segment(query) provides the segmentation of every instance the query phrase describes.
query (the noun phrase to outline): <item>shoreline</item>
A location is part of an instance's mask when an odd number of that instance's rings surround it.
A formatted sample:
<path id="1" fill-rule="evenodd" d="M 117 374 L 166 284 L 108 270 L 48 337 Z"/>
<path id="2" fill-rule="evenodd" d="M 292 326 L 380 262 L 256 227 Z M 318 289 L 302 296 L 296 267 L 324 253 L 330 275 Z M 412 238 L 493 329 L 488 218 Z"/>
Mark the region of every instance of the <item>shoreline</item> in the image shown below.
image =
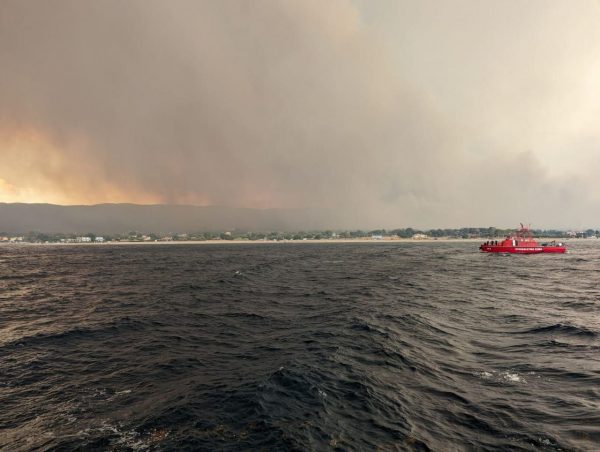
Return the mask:
<path id="1" fill-rule="evenodd" d="M 247 245 L 258 244 L 262 245 L 269 244 L 368 244 L 380 245 L 382 244 L 435 243 L 481 243 L 487 240 L 480 238 L 469 238 L 465 239 L 459 238 L 416 239 L 406 238 L 373 240 L 369 238 L 359 239 L 321 239 L 317 240 L 313 239 L 301 240 L 216 240 L 194 241 L 119 241 L 99 243 L 69 243 L 51 242 L 45 243 L 23 242 L 0 242 L 0 246 L 92 246 L 96 247 L 111 246 L 137 246 L 144 245 L 159 246 L 172 245 L 176 246 L 189 245 Z M 571 241 L 591 240 L 573 238 L 571 239 L 560 239 L 564 242 Z M 537 238 L 538 241 L 559 240 L 550 238 Z"/>

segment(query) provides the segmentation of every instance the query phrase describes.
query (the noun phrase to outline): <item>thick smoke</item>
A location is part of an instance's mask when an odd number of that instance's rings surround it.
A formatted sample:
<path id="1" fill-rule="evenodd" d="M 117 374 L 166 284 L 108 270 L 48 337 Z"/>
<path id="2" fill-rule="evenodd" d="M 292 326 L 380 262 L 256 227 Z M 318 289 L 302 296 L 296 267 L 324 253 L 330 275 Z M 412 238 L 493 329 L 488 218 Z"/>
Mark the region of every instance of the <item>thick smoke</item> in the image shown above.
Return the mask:
<path id="1" fill-rule="evenodd" d="M 346 0 L 318 1 L 159 1 L 45 2 L 4 0 L 0 9 L 0 199 L 85 203 L 122 201 L 254 207 L 312 208 L 332 227 L 508 225 L 527 220 L 539 226 L 573 226 L 600 222 L 593 208 L 593 172 L 589 167 L 596 152 L 600 133 L 593 119 L 599 117 L 600 41 L 597 4 L 580 2 L 578 11 L 561 2 L 512 2 L 494 5 L 499 11 L 487 11 L 477 2 L 442 5 L 428 2 L 354 3 Z M 564 173 L 555 169 L 561 156 L 569 160 Z"/>

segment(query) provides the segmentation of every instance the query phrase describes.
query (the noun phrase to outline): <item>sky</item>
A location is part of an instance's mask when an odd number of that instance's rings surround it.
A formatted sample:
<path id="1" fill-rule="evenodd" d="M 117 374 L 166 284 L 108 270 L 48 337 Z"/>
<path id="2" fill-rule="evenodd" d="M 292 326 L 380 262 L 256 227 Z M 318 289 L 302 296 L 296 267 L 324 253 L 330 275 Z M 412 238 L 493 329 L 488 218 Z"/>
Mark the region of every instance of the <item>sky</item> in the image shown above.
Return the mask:
<path id="1" fill-rule="evenodd" d="M 446 1 L 354 0 L 160 1 L 2 0 L 0 11 L 0 202 L 45 202 L 65 204 L 120 202 L 315 209 L 334 227 L 405 227 L 516 226 L 520 221 L 539 228 L 600 227 L 600 0 Z"/>

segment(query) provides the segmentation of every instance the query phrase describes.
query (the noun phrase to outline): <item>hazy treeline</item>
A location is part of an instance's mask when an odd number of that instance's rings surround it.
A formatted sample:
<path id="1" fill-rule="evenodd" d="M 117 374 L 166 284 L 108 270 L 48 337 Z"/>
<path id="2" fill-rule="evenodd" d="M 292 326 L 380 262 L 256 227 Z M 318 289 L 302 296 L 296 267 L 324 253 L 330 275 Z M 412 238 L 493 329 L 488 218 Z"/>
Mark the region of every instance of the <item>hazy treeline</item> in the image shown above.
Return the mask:
<path id="1" fill-rule="evenodd" d="M 384 229 L 368 230 L 326 230 L 286 232 L 270 231 L 263 232 L 225 231 L 161 234 L 132 231 L 120 234 L 102 235 L 103 241 L 193 241 L 216 240 L 247 240 L 251 241 L 264 240 L 303 240 L 350 239 L 389 237 L 410 238 L 420 234 L 433 238 L 494 238 L 503 237 L 513 232 L 513 229 L 501 229 L 492 227 L 482 228 L 436 229 L 424 230 L 410 228 L 405 228 L 389 230 Z M 93 241 L 100 236 L 92 232 L 83 234 L 44 233 L 32 231 L 22 236 L 22 241 L 35 243 L 76 241 L 80 237 L 88 237 Z M 566 238 L 575 236 L 580 237 L 600 236 L 600 231 L 591 229 L 575 233 L 559 230 L 546 230 L 538 229 L 532 231 L 533 237 Z M 0 237 L 9 238 L 10 234 L 0 231 Z"/>

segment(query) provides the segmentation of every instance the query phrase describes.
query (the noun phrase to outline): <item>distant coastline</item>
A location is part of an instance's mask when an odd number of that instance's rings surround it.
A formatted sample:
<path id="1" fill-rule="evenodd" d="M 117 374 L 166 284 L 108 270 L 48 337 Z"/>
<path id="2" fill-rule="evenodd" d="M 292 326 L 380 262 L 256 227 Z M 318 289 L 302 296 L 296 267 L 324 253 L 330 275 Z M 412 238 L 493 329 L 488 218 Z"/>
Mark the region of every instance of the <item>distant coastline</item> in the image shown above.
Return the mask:
<path id="1" fill-rule="evenodd" d="M 0 247 L 5 246 L 17 247 L 30 246 L 63 246 L 67 247 L 76 246 L 98 247 L 115 246 L 160 246 L 211 245 L 221 246 L 228 245 L 278 245 L 301 244 L 374 244 L 372 245 L 396 244 L 400 245 L 411 244 L 450 243 L 477 243 L 481 242 L 482 238 L 439 238 L 415 239 L 405 238 L 377 240 L 365 238 L 359 238 L 355 239 L 322 239 L 316 240 L 312 239 L 302 240 L 200 240 L 178 241 L 116 241 L 99 243 L 89 242 L 73 243 L 51 242 L 0 242 Z M 593 241 L 585 238 L 572 238 L 568 241 Z M 539 240 L 551 240 L 551 237 L 539 237 Z"/>
<path id="2" fill-rule="evenodd" d="M 0 244 L 18 246 L 37 245 L 92 246 L 123 245 L 154 245 L 158 246 L 163 245 L 231 245 L 272 244 L 302 244 L 333 243 L 337 244 L 350 243 L 390 244 L 393 243 L 419 243 L 442 242 L 480 242 L 479 238 L 436 238 L 418 239 L 404 238 L 384 239 L 357 238 L 353 239 L 328 239 L 282 240 L 197 240 L 175 241 L 108 241 L 100 243 L 94 242 L 74 242 L 70 243 L 60 242 L 0 242 Z"/>
<path id="3" fill-rule="evenodd" d="M 109 204 L 70 206 L 44 204 L 0 203 L 0 242 L 22 237 L 20 241 L 35 242 L 51 242 L 84 241 L 84 236 L 94 240 L 99 236 L 105 241 L 152 241 L 156 240 L 211 241 L 217 238 L 224 240 L 279 240 L 370 239 L 375 237 L 407 239 L 416 238 L 474 238 L 486 240 L 505 236 L 515 229 L 494 226 L 425 228 L 408 224 L 409 219 L 404 220 L 402 225 L 385 225 L 370 227 L 366 225 L 341 225 L 326 212 L 312 209 L 257 209 L 214 206 Z M 534 236 L 566 239 L 576 236 L 600 236 L 600 228 L 594 225 L 593 229 L 566 230 L 543 228 L 532 229 Z"/>

